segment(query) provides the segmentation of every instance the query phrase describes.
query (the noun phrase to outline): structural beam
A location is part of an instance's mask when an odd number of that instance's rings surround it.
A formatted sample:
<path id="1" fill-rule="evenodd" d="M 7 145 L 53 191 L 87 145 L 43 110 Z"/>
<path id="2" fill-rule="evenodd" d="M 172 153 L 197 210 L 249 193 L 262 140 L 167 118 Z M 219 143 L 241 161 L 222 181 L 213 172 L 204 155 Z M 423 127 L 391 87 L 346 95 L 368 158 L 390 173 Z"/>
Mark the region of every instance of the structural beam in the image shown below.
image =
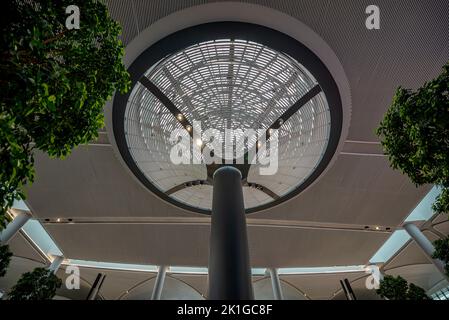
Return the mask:
<path id="1" fill-rule="evenodd" d="M 106 276 L 105 274 L 99 273 L 98 274 L 90 291 L 88 295 L 87 300 L 96 300 L 97 296 Z"/>
<path id="2" fill-rule="evenodd" d="M 253 187 L 258 190 L 264 193 L 270 197 L 274 200 L 277 200 L 281 197 L 278 195 L 273 191 L 267 187 L 259 184 L 257 183 L 247 183 L 245 184 L 249 187 Z"/>
<path id="3" fill-rule="evenodd" d="M 247 234 L 246 220 L 244 208 L 243 195 L 240 171 L 233 167 L 225 166 L 216 170 L 213 177 L 213 192 L 209 262 L 209 299 L 214 300 L 251 300 L 254 298 L 253 293 Z"/>
<path id="4" fill-rule="evenodd" d="M 175 186 L 171 188 L 164 192 L 168 195 L 170 195 L 186 188 L 199 185 L 209 185 L 213 184 L 210 181 L 206 180 L 195 180 L 186 182 L 183 183 Z M 270 197 L 274 200 L 276 200 L 280 198 L 277 194 L 270 189 L 265 186 L 255 183 L 247 183 L 247 182 L 242 185 L 249 187 L 252 187 L 264 193 Z"/>
<path id="5" fill-rule="evenodd" d="M 190 136 L 193 138 L 193 134 L 192 125 L 186 118 L 183 114 L 167 96 L 150 80 L 144 76 L 138 81 L 149 90 L 167 109 L 183 127 L 187 129 L 190 125 L 191 130 L 187 130 Z"/>
<path id="6" fill-rule="evenodd" d="M 340 280 L 340 283 L 347 299 L 348 300 L 357 300 L 350 284 L 349 280 L 345 278 L 344 280 Z"/>
<path id="7" fill-rule="evenodd" d="M 270 275 L 272 287 L 273 289 L 274 299 L 277 300 L 283 300 L 283 294 L 279 277 L 278 272 L 279 271 L 275 268 L 269 268 L 268 271 Z"/>
<path id="8" fill-rule="evenodd" d="M 270 129 L 279 129 L 282 125 L 284 123 L 292 116 L 301 109 L 301 108 L 322 91 L 321 87 L 317 84 L 301 97 L 290 107 L 280 116 L 274 121 L 266 131 L 265 136 L 267 142 L 270 137 Z M 246 176 L 249 171 L 249 167 L 252 165 L 248 162 L 246 170 Z M 248 159 L 248 151 L 244 154 L 244 159 Z M 256 155 L 258 152 L 258 146 L 256 143 Z"/>
<path id="9" fill-rule="evenodd" d="M 196 180 L 192 181 L 188 181 L 178 185 L 171 188 L 164 192 L 168 195 L 170 195 L 183 189 L 194 186 L 199 185 L 211 185 L 211 183 L 209 181 L 205 180 Z"/>
<path id="10" fill-rule="evenodd" d="M 443 276 L 443 277 L 449 281 L 449 278 L 446 273 L 445 268 L 445 264 L 442 260 L 432 258 L 433 252 L 434 254 L 435 249 L 432 243 L 413 222 L 406 222 L 403 226 L 406 231 L 420 248 L 430 262 L 432 262 L 437 269 Z"/>
<path id="11" fill-rule="evenodd" d="M 153 290 L 151 300 L 160 300 L 163 288 L 166 275 L 168 268 L 167 266 L 159 266 L 158 272 Z"/>
<path id="12" fill-rule="evenodd" d="M 64 257 L 62 256 L 55 256 L 52 262 L 48 268 L 48 270 L 52 271 L 54 275 L 55 274 L 56 274 L 60 267 L 64 259 Z"/>
<path id="13" fill-rule="evenodd" d="M 1 233 L 0 238 L 1 236 L 1 244 L 3 245 L 8 244 L 11 239 L 13 238 L 16 233 L 20 231 L 20 230 L 31 217 L 31 215 L 27 213 L 20 211 Z"/>
<path id="14" fill-rule="evenodd" d="M 270 127 L 272 129 L 277 129 L 284 123 L 302 107 L 322 91 L 320 86 L 317 84 L 305 94 L 300 98 L 289 108 L 275 121 L 273 123 Z M 269 136 L 268 131 L 267 129 L 267 137 Z"/>

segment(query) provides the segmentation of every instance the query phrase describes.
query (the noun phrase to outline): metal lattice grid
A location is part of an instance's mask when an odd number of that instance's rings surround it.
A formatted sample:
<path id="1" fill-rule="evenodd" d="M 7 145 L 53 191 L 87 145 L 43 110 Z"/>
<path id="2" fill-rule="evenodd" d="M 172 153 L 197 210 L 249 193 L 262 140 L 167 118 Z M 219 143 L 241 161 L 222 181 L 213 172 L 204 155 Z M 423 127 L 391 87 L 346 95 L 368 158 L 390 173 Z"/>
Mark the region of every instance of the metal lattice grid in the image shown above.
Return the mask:
<path id="1" fill-rule="evenodd" d="M 290 56 L 254 42 L 236 39 L 220 39 L 196 44 L 166 57 L 147 70 L 144 75 L 165 94 L 190 122 L 201 121 L 202 129 L 214 128 L 223 133 L 226 128 L 237 129 L 267 129 L 286 111 L 318 83 L 312 74 Z M 150 182 L 163 192 L 187 182 L 207 179 L 206 165 L 174 165 L 170 160 L 170 152 L 172 145 L 169 141 L 171 130 L 184 128 L 173 115 L 145 86 L 138 82 L 130 95 L 125 113 L 125 133 L 127 145 L 135 163 Z M 259 165 L 251 165 L 246 182 L 263 185 L 281 197 L 294 189 L 311 174 L 320 161 L 328 143 L 330 132 L 330 112 L 324 93 L 319 93 L 282 124 L 279 130 L 279 169 L 274 176 L 263 176 L 259 174 Z M 175 199 L 196 208 L 211 209 L 212 186 L 200 185 L 183 189 L 169 195 Z M 244 187 L 245 207 L 250 208 L 271 202 L 273 198 L 256 188 Z M 256 142 L 251 140 L 249 147 Z M 236 139 L 245 139 L 241 135 Z"/>

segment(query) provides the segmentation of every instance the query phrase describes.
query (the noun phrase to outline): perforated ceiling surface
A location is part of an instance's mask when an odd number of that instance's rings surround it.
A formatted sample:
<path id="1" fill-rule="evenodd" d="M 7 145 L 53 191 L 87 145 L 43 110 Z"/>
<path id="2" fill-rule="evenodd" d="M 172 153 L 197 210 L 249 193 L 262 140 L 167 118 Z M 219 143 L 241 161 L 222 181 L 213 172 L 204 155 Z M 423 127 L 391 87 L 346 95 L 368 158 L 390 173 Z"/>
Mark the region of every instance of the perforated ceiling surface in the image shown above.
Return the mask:
<path id="1" fill-rule="evenodd" d="M 365 9 L 373 1 L 323 0 L 288 1 L 284 0 L 256 0 L 247 2 L 278 10 L 308 26 L 323 39 L 336 54 L 347 76 L 351 90 L 352 112 L 348 137 L 342 152 L 331 169 L 314 185 L 296 197 L 278 206 L 250 215 L 252 219 L 274 222 L 269 227 L 271 234 L 263 232 L 253 243 L 259 248 L 254 257 L 262 263 L 275 260 L 279 266 L 293 265 L 297 267 L 304 265 L 325 266 L 331 264 L 366 263 L 385 239 L 375 232 L 363 234 L 362 242 L 358 231 L 335 231 L 335 237 L 317 229 L 315 238 L 308 236 L 308 224 L 349 224 L 356 226 L 375 225 L 397 227 L 429 190 L 425 187 L 417 189 L 407 177 L 389 167 L 388 159 L 384 157 L 374 131 L 391 101 L 395 88 L 400 85 L 414 89 L 439 74 L 441 67 L 449 59 L 449 6 L 447 1 L 376 0 L 381 12 L 381 30 L 369 30 L 365 29 Z M 161 200 L 138 183 L 125 169 L 110 144 L 104 138 L 105 143 L 80 147 L 63 161 L 48 158 L 40 153 L 36 153 L 36 178 L 27 195 L 27 201 L 35 217 L 41 220 L 62 251 L 70 258 L 117 262 L 153 261 L 155 256 L 161 263 L 204 265 L 207 248 L 198 254 L 198 247 L 203 246 L 208 236 L 197 238 L 198 230 L 184 225 L 195 225 L 198 215 L 175 207 Z M 107 0 L 111 16 L 122 24 L 124 45 L 130 45 L 133 39 L 160 19 L 184 9 L 216 1 L 188 0 L 181 1 L 153 0 Z M 137 232 L 126 223 L 138 224 L 143 220 L 156 226 L 163 220 L 175 227 L 163 229 L 164 241 L 159 238 L 141 240 L 149 232 Z M 45 225 L 46 217 L 51 220 L 73 218 L 72 224 Z M 282 237 L 291 226 L 304 222 L 309 223 L 288 233 L 288 240 Z M 297 244 L 302 246 L 281 251 L 287 244 Z M 348 251 L 340 249 L 346 243 L 354 243 Z M 248 17 L 256 15 L 258 6 L 254 6 Z M 241 18 L 244 13 L 234 10 L 233 16 Z M 310 261 L 300 260 L 304 253 L 310 256 Z M 330 243 L 333 247 L 331 251 L 322 252 Z M 80 225 L 90 238 L 80 234 Z M 274 22 L 280 26 L 285 22 L 280 18 Z M 121 248 L 113 245 L 119 237 Z M 189 244 L 178 247 L 187 239 Z M 184 219 L 178 223 L 176 217 Z"/>
<path id="2" fill-rule="evenodd" d="M 241 157 L 256 144 L 256 135 L 245 137 L 245 130 L 249 129 L 266 131 L 302 97 L 318 84 L 312 74 L 292 57 L 255 42 L 236 39 L 218 39 L 212 41 L 202 42 L 168 56 L 145 72 L 145 76 L 179 109 L 180 114 L 174 114 L 140 82 L 136 84 L 129 98 L 125 114 L 125 132 L 127 144 L 134 161 L 149 180 L 163 192 L 191 181 L 207 181 L 207 169 L 205 164 L 192 164 L 192 159 L 199 160 L 200 156 L 193 148 L 192 158 L 184 156 L 188 164 L 175 164 L 171 158 L 173 134 L 175 129 L 193 131 L 213 129 L 220 135 L 204 142 L 207 153 L 213 148 L 209 142 L 224 144 L 225 130 L 232 129 L 235 137 L 235 149 L 226 157 L 223 148 L 214 147 L 214 153 L 220 164 L 223 158 L 230 159 Z M 322 157 L 329 138 L 331 119 L 325 93 L 318 93 L 291 116 L 282 121 L 278 134 L 278 146 L 270 145 L 269 152 L 278 153 L 278 171 L 273 175 L 262 175 L 260 169 L 268 165 L 258 163 L 250 167 L 246 182 L 262 185 L 281 197 L 302 183 L 313 171 Z M 211 185 L 196 185 L 176 192 L 170 195 L 177 200 L 202 209 L 211 209 Z M 275 200 L 255 187 L 244 186 L 245 205 L 248 209 Z M 194 125 L 183 126 L 179 120 L 186 118 L 191 124 L 197 122 L 198 126 Z M 238 147 L 246 145 L 245 151 Z M 201 132 L 195 132 L 201 138 Z M 198 138 L 192 143 L 199 143 Z"/>

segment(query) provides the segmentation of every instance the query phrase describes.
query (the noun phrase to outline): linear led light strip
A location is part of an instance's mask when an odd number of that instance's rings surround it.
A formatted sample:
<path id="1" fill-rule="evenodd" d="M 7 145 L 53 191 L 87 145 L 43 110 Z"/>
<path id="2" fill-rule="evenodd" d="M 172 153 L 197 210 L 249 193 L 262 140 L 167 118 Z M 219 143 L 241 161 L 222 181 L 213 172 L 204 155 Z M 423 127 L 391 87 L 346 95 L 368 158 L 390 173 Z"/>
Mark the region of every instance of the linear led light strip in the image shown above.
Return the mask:
<path id="1" fill-rule="evenodd" d="M 81 267 L 106 269 L 115 270 L 120 270 L 144 272 L 157 272 L 159 266 L 153 265 L 138 265 L 114 263 L 97 262 L 81 260 L 73 260 L 69 259 L 65 264 L 69 265 L 73 265 Z M 355 266 L 346 266 L 324 267 L 296 268 L 279 268 L 277 273 L 286 275 L 305 274 L 341 273 L 361 272 L 365 272 L 366 268 L 364 265 L 357 265 Z M 208 273 L 208 269 L 203 267 L 188 267 L 172 266 L 166 271 L 170 273 L 181 274 L 194 274 L 205 275 Z M 266 268 L 252 268 L 252 275 L 265 275 L 267 270 Z"/>
<path id="2" fill-rule="evenodd" d="M 34 219 L 30 219 L 21 230 L 32 243 L 47 259 L 51 261 L 53 255 L 62 254 L 60 250 L 39 222 Z M 389 260 L 410 240 L 410 236 L 403 230 L 396 230 L 390 237 L 370 259 L 369 263 L 383 263 Z M 65 259 L 63 265 L 75 265 L 81 267 L 141 272 L 157 272 L 158 267 L 154 265 L 141 265 L 90 261 L 71 259 Z M 310 267 L 306 268 L 279 268 L 278 273 L 282 275 L 319 274 L 330 273 L 340 273 L 365 272 L 367 266 L 363 265 L 357 265 L 353 266 Z M 433 212 L 431 209 L 431 205 L 441 190 L 434 186 L 410 214 L 405 221 L 417 221 L 422 220 L 429 221 L 433 216 Z M 207 268 L 201 267 L 193 267 L 171 266 L 168 272 L 182 274 L 207 274 Z M 263 268 L 252 268 L 252 275 L 265 275 L 267 269 Z M 21 210 L 29 210 L 24 202 L 21 201 L 14 204 L 13 208 Z M 52 249 L 54 251 L 45 250 L 44 247 Z"/>
<path id="3" fill-rule="evenodd" d="M 369 262 L 374 264 L 377 263 L 383 263 L 388 261 L 402 249 L 408 242 L 411 238 L 409 234 L 404 230 L 395 230 L 392 234 L 387 240 L 372 257 Z M 417 221 L 426 221 L 430 220 L 434 215 L 432 208 L 432 204 L 435 200 L 437 196 L 441 193 L 441 189 L 437 187 L 433 187 L 423 199 L 419 203 L 412 211 L 404 221 L 404 222 Z"/>

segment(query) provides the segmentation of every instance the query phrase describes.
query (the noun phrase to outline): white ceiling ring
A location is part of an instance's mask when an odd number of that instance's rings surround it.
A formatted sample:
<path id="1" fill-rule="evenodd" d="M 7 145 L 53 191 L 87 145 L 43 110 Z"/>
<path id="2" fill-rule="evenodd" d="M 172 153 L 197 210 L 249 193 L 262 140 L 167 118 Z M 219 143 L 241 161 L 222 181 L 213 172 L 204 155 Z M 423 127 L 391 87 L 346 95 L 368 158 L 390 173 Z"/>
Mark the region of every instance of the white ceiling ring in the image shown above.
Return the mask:
<path id="1" fill-rule="evenodd" d="M 189 8 L 164 17 L 140 33 L 126 48 L 125 64 L 129 66 L 141 53 L 154 43 L 176 31 L 192 26 L 207 22 L 224 21 L 237 21 L 255 23 L 283 32 L 307 46 L 325 65 L 336 81 L 342 102 L 343 114 L 342 129 L 339 142 L 334 156 L 322 174 L 330 168 L 343 145 L 347 135 L 351 111 L 351 101 L 348 80 L 338 59 L 330 47 L 315 33 L 301 22 L 288 15 L 272 9 L 255 5 L 239 3 L 213 3 Z M 117 154 L 118 148 L 112 130 L 112 121 L 111 102 L 105 108 L 108 136 Z M 120 155 L 119 160 L 127 167 Z"/>
<path id="2" fill-rule="evenodd" d="M 259 172 L 260 164 L 238 166 L 242 173 L 243 181 L 251 187 L 246 189 L 245 208 L 248 214 L 280 204 L 306 189 L 326 168 L 334 155 L 341 135 L 342 119 L 342 107 L 338 87 L 326 66 L 311 50 L 291 37 L 272 29 L 253 24 L 237 22 L 218 22 L 199 25 L 179 31 L 162 39 L 143 52 L 129 67 L 133 89 L 129 94 L 115 96 L 113 108 L 113 121 L 115 141 L 122 157 L 133 173 L 145 186 L 163 199 L 182 208 L 210 215 L 212 199 L 210 188 L 202 187 L 200 182 L 211 183 L 213 174 L 218 165 L 174 165 L 170 159 L 172 145 L 170 141 L 171 130 L 184 128 L 187 132 L 193 121 L 207 117 L 204 126 L 224 131 L 226 122 L 233 129 L 261 129 L 270 132 L 269 128 L 279 129 L 279 165 L 268 178 Z M 260 197 L 261 192 L 267 195 L 266 200 Z M 208 117 L 209 110 L 216 110 Z"/>
<path id="3" fill-rule="evenodd" d="M 279 167 L 276 175 L 264 176 L 259 174 L 259 163 L 250 167 L 245 178 L 249 185 L 244 187 L 245 208 L 249 209 L 271 202 L 274 198 L 255 187 L 262 186 L 281 197 L 293 190 L 310 176 L 323 157 L 331 135 L 331 115 L 325 94 L 321 92 L 302 106 L 300 110 L 289 116 L 283 114 L 318 83 L 311 73 L 290 56 L 252 41 L 236 39 L 217 39 L 197 43 L 164 58 L 144 72 L 144 76 L 162 91 L 179 109 L 180 114 L 171 114 L 156 96 L 148 92 L 148 88 L 141 82 L 136 83 L 129 97 L 124 116 L 126 143 L 134 161 L 145 176 L 162 192 L 177 189 L 169 194 L 178 201 L 207 210 L 211 210 L 212 194 L 210 186 L 200 184 L 183 188 L 182 185 L 194 181 L 205 181 L 208 177 L 207 165 L 174 165 L 169 158 L 171 147 L 170 134 L 173 129 L 182 127 L 177 117 L 181 114 L 187 119 L 201 121 L 203 130 L 210 128 L 224 132 L 228 126 L 232 129 L 267 129 L 282 116 L 283 121 L 279 129 Z M 244 144 L 245 137 L 237 135 L 236 139 Z M 248 141 L 254 147 L 256 141 Z"/>

